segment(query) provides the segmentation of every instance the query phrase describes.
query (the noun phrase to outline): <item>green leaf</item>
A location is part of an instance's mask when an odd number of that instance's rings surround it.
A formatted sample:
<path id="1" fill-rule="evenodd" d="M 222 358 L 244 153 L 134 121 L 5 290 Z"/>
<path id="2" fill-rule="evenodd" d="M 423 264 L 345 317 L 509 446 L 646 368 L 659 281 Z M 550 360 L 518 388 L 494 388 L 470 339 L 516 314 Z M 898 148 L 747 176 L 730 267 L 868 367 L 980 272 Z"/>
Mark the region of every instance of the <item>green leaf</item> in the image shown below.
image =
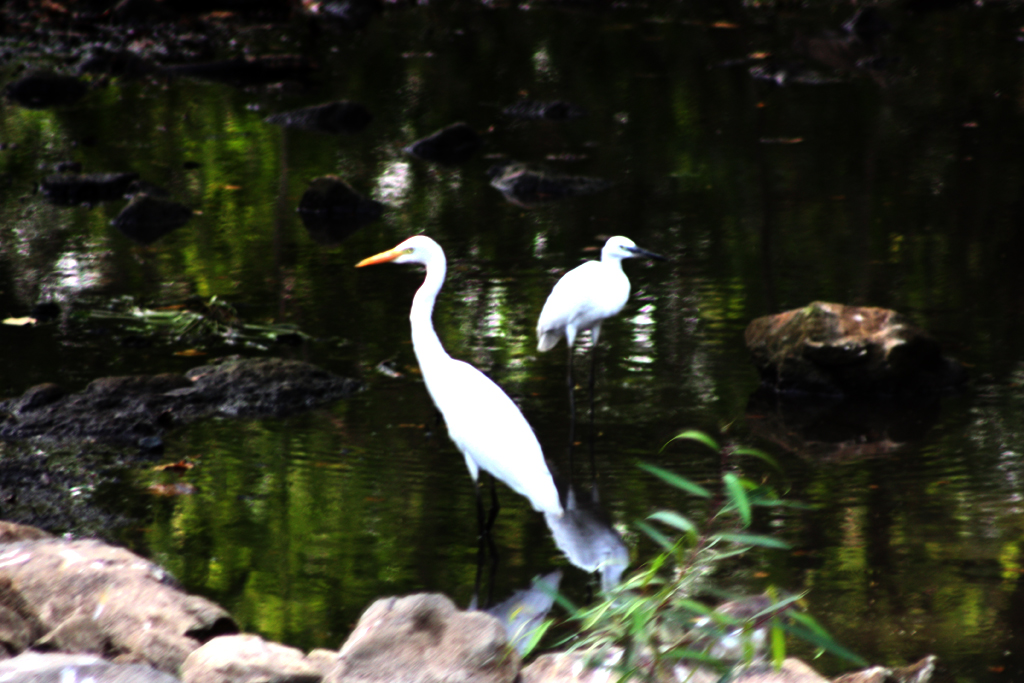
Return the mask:
<path id="1" fill-rule="evenodd" d="M 785 631 L 810 643 L 824 650 L 849 661 L 857 666 L 865 667 L 869 666 L 868 662 L 851 651 L 835 642 L 828 634 L 804 627 L 801 623 L 790 623 L 780 622 L 781 626 Z M 797 617 L 798 614 L 803 617 L 808 616 L 801 613 L 793 613 L 791 617 Z"/>
<path id="2" fill-rule="evenodd" d="M 529 636 L 524 645 L 520 656 L 525 659 L 537 646 L 548 630 L 554 624 L 554 619 L 546 619 L 530 632 Z"/>
<path id="3" fill-rule="evenodd" d="M 675 548 L 674 544 L 669 538 L 653 527 L 643 522 L 637 522 L 636 526 L 669 552 L 674 552 Z"/>
<path id="4" fill-rule="evenodd" d="M 731 451 L 731 455 L 744 455 L 757 458 L 774 468 L 778 472 L 782 473 L 783 471 L 775 459 L 766 453 L 758 449 L 744 447 L 740 447 Z"/>
<path id="5" fill-rule="evenodd" d="M 781 667 L 786 656 L 785 633 L 778 619 L 772 619 L 770 634 L 772 657 L 773 664 L 777 669 Z"/>
<path id="6" fill-rule="evenodd" d="M 789 549 L 791 546 L 784 541 L 771 537 L 758 534 L 734 533 L 720 533 L 713 536 L 712 539 L 723 540 L 728 542 L 769 548 L 782 549 Z"/>
<path id="7" fill-rule="evenodd" d="M 716 441 L 706 434 L 697 430 L 687 430 L 671 438 L 662 448 L 659 452 L 663 451 L 666 446 L 674 441 L 682 439 L 696 441 L 707 446 L 713 451 L 717 452 L 721 449 Z"/>
<path id="8" fill-rule="evenodd" d="M 658 521 L 688 533 L 697 533 L 696 525 L 686 518 L 678 513 L 671 511 L 659 511 L 649 516 L 648 519 Z"/>
<path id="9" fill-rule="evenodd" d="M 656 466 L 645 463 L 639 463 L 639 467 L 660 478 L 667 483 L 675 487 L 697 496 L 705 498 L 711 498 L 712 494 L 705 488 L 686 478 Z"/>
<path id="10" fill-rule="evenodd" d="M 727 473 L 723 475 L 723 481 L 728 495 L 730 499 L 736 507 L 743 521 L 743 527 L 749 527 L 752 520 L 750 501 L 739 477 L 732 473 Z"/>

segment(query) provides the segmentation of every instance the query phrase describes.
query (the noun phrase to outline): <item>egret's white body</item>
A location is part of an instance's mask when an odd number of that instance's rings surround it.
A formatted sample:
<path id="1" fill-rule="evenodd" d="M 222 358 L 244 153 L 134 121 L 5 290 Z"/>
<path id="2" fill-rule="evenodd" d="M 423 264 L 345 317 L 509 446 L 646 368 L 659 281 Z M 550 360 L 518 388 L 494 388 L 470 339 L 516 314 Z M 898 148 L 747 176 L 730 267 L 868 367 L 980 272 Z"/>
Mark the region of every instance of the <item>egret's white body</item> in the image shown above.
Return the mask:
<path id="1" fill-rule="evenodd" d="M 446 259 L 442 248 L 429 237 L 419 235 L 410 238 L 390 250 L 361 261 L 356 267 L 387 262 L 424 264 L 427 276 L 414 298 L 410 314 L 413 347 L 427 389 L 435 405 L 444 418 L 451 439 L 462 454 L 473 480 L 477 482 L 480 468 L 485 470 L 528 499 L 536 510 L 557 515 L 564 513 L 558 493 L 534 432 L 516 405 L 501 388 L 477 369 L 467 363 L 452 358 L 444 349 L 432 325 L 432 311 L 446 275 Z"/>
<path id="2" fill-rule="evenodd" d="M 588 261 L 568 272 L 556 283 L 544 305 L 537 324 L 538 350 L 543 352 L 555 347 L 561 338 L 565 337 L 571 350 L 580 331 L 591 330 L 591 345 L 596 346 L 603 321 L 618 314 L 626 304 L 630 293 L 630 283 L 622 268 L 622 260 L 639 256 L 663 258 L 638 247 L 628 238 L 621 236 L 610 237 L 602 248 L 601 261 Z"/>

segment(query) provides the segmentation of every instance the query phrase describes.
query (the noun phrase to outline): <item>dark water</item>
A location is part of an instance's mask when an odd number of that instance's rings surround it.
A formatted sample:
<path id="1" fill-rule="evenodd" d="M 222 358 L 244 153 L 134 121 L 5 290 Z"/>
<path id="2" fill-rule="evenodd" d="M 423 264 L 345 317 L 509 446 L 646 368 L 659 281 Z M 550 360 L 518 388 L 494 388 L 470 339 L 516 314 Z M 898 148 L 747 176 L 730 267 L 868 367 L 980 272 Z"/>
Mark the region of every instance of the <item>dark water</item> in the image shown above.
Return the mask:
<path id="1" fill-rule="evenodd" d="M 922 13 L 885 4 L 884 65 L 845 73 L 793 54 L 794 39 L 837 30 L 853 11 L 846 4 L 807 9 L 672 4 L 596 11 L 538 5 L 388 8 L 360 33 L 313 31 L 306 23 L 233 27 L 232 53 L 305 53 L 318 65 L 309 86 L 245 89 L 188 79 L 113 80 L 70 108 L 34 112 L 6 103 L 0 109 L 0 315 L 21 316 L 40 300 L 106 305 L 122 296 L 151 307 L 215 295 L 232 303 L 248 322 L 292 322 L 314 338 L 300 346 L 208 343 L 206 355 L 294 356 L 366 382 L 367 390 L 348 401 L 290 419 L 258 422 L 213 421 L 171 433 L 161 462 L 197 462 L 184 476 L 132 465 L 110 482 L 78 492 L 101 508 L 123 512 L 132 523 L 109 533 L 168 567 L 188 588 L 224 603 L 246 629 L 302 647 L 337 647 L 366 604 L 381 595 L 438 589 L 469 605 L 477 569 L 475 501 L 464 463 L 439 425 L 416 370 L 406 315 L 421 273 L 408 267 L 352 268 L 357 261 L 422 231 L 445 246 L 450 270 L 434 319 L 447 350 L 492 374 L 520 403 L 551 461 L 567 472 L 564 348 L 538 355 L 533 330 L 546 294 L 562 271 L 595 254 L 605 236 L 625 234 L 673 263 L 626 262 L 634 292 L 629 305 L 602 333 L 596 419 L 601 498 L 639 563 L 653 550 L 629 525 L 661 507 L 696 511 L 635 465 L 651 461 L 706 481 L 717 476 L 718 459 L 689 445 L 661 446 L 682 429 L 694 428 L 770 451 L 786 468 L 780 489 L 818 508 L 772 521 L 795 551 L 764 555 L 725 580 L 747 587 L 808 591 L 808 607 L 845 644 L 875 663 L 901 664 L 930 652 L 941 656 L 943 680 L 1009 680 L 1022 671 L 1022 381 L 1024 160 L 1021 11 L 1012 3 Z M 751 319 L 818 300 L 889 307 L 907 315 L 971 368 L 971 391 L 921 406 L 845 406 L 808 414 L 750 401 L 758 382 L 743 345 L 743 330 Z M 137 344 L 119 323 L 80 325 L 64 320 L 27 329 L 0 325 L 0 394 L 13 395 L 46 380 L 77 389 L 99 375 L 188 370 L 203 358 L 179 355 L 193 344 Z M 74 208 L 50 206 L 32 187 L 56 162 L 78 160 L 86 171 L 134 171 L 202 214 L 148 248 L 134 244 L 108 226 L 124 202 Z M 495 534 L 501 559 L 488 590 L 499 600 L 555 566 L 565 569 L 564 590 L 584 597 L 590 578 L 564 561 L 540 515 L 505 488 Z M 382 218 L 333 247 L 313 242 L 294 209 L 311 179 L 335 173 L 385 206 Z M 487 168 L 507 159 L 542 164 L 552 172 L 614 181 L 604 193 L 528 208 L 511 203 L 488 184 Z M 361 134 L 333 136 L 263 124 L 266 115 L 339 98 L 362 102 L 375 118 Z M 401 147 L 457 120 L 483 133 L 484 148 L 466 164 L 445 168 L 407 156 Z M 500 111 L 520 97 L 567 100 L 586 109 L 586 117 L 566 122 L 512 120 Z M 756 81 L 749 72 L 755 52 L 816 70 L 818 84 Z M 182 480 L 197 487 L 191 496 L 151 497 L 145 487 Z M 391 360 L 400 379 L 374 370 Z M 27 57 L 3 65 L 9 77 Z"/>

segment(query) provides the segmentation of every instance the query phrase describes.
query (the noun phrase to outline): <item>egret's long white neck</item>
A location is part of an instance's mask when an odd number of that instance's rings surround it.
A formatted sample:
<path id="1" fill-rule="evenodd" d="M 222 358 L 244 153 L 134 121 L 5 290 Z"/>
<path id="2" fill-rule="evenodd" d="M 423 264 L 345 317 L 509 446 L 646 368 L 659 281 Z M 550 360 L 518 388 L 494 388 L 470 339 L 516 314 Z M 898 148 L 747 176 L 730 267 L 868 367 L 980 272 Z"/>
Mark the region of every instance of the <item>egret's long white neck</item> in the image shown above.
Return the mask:
<path id="1" fill-rule="evenodd" d="M 445 279 L 446 273 L 446 262 L 444 254 L 435 254 L 426 265 L 426 277 L 414 297 L 410 313 L 411 333 L 414 350 L 422 372 L 426 374 L 433 362 L 450 357 L 444 349 L 432 323 L 432 315 L 436 299 Z"/>

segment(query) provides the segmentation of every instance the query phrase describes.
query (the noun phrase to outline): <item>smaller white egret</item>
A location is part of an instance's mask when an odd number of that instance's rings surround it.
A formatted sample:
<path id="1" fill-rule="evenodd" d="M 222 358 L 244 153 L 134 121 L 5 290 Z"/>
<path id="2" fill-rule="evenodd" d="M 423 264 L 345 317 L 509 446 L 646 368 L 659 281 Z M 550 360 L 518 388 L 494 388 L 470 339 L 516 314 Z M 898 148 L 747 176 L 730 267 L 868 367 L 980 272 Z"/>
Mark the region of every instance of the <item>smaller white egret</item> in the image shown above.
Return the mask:
<path id="1" fill-rule="evenodd" d="M 392 249 L 360 261 L 356 267 L 387 263 L 417 263 L 426 266 L 426 277 L 414 297 L 410 313 L 413 348 L 427 389 L 435 405 L 444 418 L 451 439 L 462 454 L 475 485 L 482 468 L 528 499 L 535 510 L 559 516 L 564 514 L 558 493 L 534 432 L 516 405 L 500 387 L 476 368 L 462 361 L 454 359 L 445 351 L 432 324 L 432 311 L 446 275 L 446 258 L 443 250 L 432 238 L 418 234 L 404 241 Z M 482 517 L 479 489 L 475 486 L 479 508 Z"/>
<path id="2" fill-rule="evenodd" d="M 621 312 L 629 297 L 631 285 L 621 266 L 624 259 L 642 257 L 667 261 L 665 257 L 638 247 L 632 240 L 623 236 L 613 236 L 607 240 L 602 249 L 600 261 L 588 261 L 569 271 L 555 284 L 544 305 L 537 324 L 538 350 L 544 352 L 556 346 L 564 336 L 568 347 L 568 384 L 571 416 L 570 445 L 572 444 L 575 418 L 573 367 L 573 348 L 577 335 L 584 330 L 591 330 L 591 367 L 590 382 L 591 404 L 591 422 L 593 418 L 593 400 L 596 347 L 603 322 Z"/>

